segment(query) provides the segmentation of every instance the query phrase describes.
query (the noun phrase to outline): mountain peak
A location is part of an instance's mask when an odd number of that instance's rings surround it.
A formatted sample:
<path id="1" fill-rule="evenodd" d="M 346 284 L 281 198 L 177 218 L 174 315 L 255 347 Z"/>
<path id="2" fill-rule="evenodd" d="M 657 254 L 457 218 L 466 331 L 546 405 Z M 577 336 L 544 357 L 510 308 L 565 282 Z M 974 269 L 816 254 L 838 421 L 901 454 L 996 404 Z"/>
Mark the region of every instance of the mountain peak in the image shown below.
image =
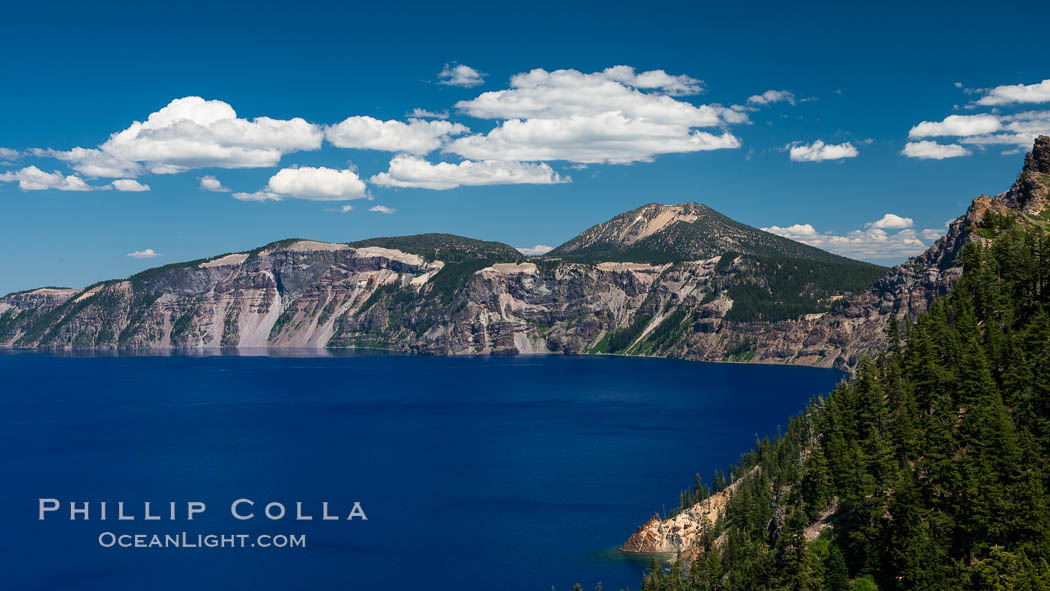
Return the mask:
<path id="1" fill-rule="evenodd" d="M 995 198 L 1002 204 L 1026 214 L 1037 214 L 1043 212 L 1050 204 L 1050 137 L 1044 135 L 1037 137 L 1034 141 L 1032 150 L 1026 154 L 1024 167 L 1011 188 Z"/>
<path id="2" fill-rule="evenodd" d="M 848 259 L 772 234 L 733 220 L 706 205 L 693 202 L 671 205 L 650 203 L 618 215 L 603 223 L 593 226 L 549 253 L 548 257 L 581 262 L 614 261 L 653 263 L 707 259 L 730 252 L 759 255 L 783 255 L 805 259 L 829 262 L 844 262 Z"/>
<path id="3" fill-rule="evenodd" d="M 1039 136 L 1035 139 L 1032 151 L 1026 155 L 1025 164 L 1025 171 L 1040 173 L 1050 173 L 1050 136 Z"/>

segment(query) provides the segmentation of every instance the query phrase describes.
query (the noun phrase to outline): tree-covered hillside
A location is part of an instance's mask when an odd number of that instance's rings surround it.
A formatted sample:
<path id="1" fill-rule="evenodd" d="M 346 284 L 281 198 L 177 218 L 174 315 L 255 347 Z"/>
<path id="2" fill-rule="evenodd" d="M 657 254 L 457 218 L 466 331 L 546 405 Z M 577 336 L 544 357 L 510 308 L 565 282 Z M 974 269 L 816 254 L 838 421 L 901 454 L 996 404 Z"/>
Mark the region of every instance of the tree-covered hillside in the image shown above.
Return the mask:
<path id="1" fill-rule="evenodd" d="M 894 331 L 889 351 L 862 364 L 855 380 L 836 389 L 825 400 L 817 399 L 777 439 L 760 441 L 724 478 L 720 473 L 711 489 L 699 482 L 682 496 L 686 507 L 747 474 L 726 505 L 725 516 L 712 526 L 690 556 L 665 569 L 654 561 L 642 586 L 645 591 L 774 589 L 799 590 L 886 589 L 1050 589 L 1050 282 L 1050 238 L 1042 229 L 998 223 L 984 246 L 970 243 L 964 252 L 965 273 L 950 295 L 937 301 L 915 324 Z"/>
<path id="2" fill-rule="evenodd" d="M 719 266 L 724 269 L 733 268 L 736 272 L 725 286 L 726 295 L 733 301 L 733 305 L 726 315 L 727 320 L 735 322 L 772 322 L 797 319 L 802 315 L 827 311 L 833 302 L 844 295 L 860 293 L 883 275 L 886 269 L 875 265 L 848 259 L 825 261 L 779 256 L 739 255 L 735 252 L 724 254 Z"/>
<path id="3" fill-rule="evenodd" d="M 398 250 L 422 256 L 428 260 L 441 260 L 447 262 L 461 262 L 475 259 L 496 262 L 516 262 L 524 256 L 511 246 L 500 242 L 479 240 L 450 234 L 436 233 L 374 238 L 347 243 L 350 247 L 357 248 L 372 246 Z"/>

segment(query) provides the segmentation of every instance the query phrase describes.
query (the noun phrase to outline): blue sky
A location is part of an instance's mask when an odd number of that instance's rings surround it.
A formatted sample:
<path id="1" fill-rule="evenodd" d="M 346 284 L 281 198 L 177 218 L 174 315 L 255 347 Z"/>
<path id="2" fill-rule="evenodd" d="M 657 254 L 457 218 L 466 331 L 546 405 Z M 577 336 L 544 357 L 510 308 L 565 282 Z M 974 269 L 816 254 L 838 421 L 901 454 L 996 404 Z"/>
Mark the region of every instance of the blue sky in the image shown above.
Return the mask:
<path id="1" fill-rule="evenodd" d="M 1050 132 L 1050 70 L 1045 57 L 1047 7 L 1036 4 L 882 4 L 877 12 L 844 4 L 648 3 L 642 8 L 601 3 L 440 3 L 238 4 L 190 3 L 156 6 L 139 3 L 6 5 L 0 31 L 4 92 L 0 92 L 0 246 L 0 293 L 43 285 L 80 286 L 161 264 L 242 250 L 290 236 L 332 241 L 436 231 L 506 242 L 516 247 L 555 246 L 597 222 L 649 202 L 701 201 L 738 220 L 858 258 L 893 264 L 920 250 L 977 195 L 1007 189 L 1034 134 Z M 410 118 L 416 108 L 448 117 Z"/>

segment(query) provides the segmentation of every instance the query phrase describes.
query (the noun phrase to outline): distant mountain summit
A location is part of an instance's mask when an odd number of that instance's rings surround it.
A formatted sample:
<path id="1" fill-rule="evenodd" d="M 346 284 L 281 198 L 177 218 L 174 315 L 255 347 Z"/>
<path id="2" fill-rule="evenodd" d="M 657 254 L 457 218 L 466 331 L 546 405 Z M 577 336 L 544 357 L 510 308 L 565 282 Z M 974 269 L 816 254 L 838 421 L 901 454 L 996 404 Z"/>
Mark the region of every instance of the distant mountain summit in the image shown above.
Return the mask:
<path id="1" fill-rule="evenodd" d="M 594 226 L 550 252 L 546 257 L 572 261 L 627 261 L 659 264 L 667 262 L 704 259 L 730 252 L 765 256 L 774 255 L 840 263 L 850 260 L 822 250 L 772 234 L 733 220 L 705 205 L 697 203 L 670 205 L 651 203 L 621 214 L 606 222 Z"/>

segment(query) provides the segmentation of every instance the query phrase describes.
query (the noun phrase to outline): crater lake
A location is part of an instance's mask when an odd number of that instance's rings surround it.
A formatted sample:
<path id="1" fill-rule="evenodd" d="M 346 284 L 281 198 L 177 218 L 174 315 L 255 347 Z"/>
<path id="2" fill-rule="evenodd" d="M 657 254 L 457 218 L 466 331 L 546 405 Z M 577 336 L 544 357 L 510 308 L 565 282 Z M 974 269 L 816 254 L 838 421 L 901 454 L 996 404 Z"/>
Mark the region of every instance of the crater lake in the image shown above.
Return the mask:
<path id="1" fill-rule="evenodd" d="M 6 585 L 15 589 L 485 589 L 569 591 L 577 581 L 586 589 L 638 587 L 647 562 L 615 551 L 653 513 L 671 510 L 698 472 L 709 485 L 714 469 L 724 469 L 760 437 L 771 436 L 812 397 L 829 392 L 844 375 L 835 371 L 800 367 L 706 363 L 606 356 L 418 357 L 385 354 L 157 356 L 72 356 L 14 352 L 0 355 L 0 517 L 4 533 L 0 540 Z M 254 547 L 134 547 L 133 536 L 157 534 L 203 540 L 206 535 L 243 535 Z M 259 547 L 260 536 L 303 535 L 305 547 Z M 88 503 L 88 519 L 70 517 L 69 503 Z M 132 547 L 99 543 L 103 533 L 126 537 Z M 56 499 L 59 509 L 38 515 L 40 499 Z M 187 520 L 187 503 L 203 503 L 207 509 Z M 282 519 L 270 519 L 269 503 L 282 505 Z M 346 519 L 356 502 L 368 519 Z M 117 520 L 117 502 L 136 520 Z M 144 502 L 149 504 L 158 520 L 144 520 Z M 230 504 L 243 498 L 236 511 L 250 520 L 231 515 Z M 107 519 L 101 520 L 100 502 L 108 503 Z M 337 519 L 322 519 L 322 504 Z"/>

